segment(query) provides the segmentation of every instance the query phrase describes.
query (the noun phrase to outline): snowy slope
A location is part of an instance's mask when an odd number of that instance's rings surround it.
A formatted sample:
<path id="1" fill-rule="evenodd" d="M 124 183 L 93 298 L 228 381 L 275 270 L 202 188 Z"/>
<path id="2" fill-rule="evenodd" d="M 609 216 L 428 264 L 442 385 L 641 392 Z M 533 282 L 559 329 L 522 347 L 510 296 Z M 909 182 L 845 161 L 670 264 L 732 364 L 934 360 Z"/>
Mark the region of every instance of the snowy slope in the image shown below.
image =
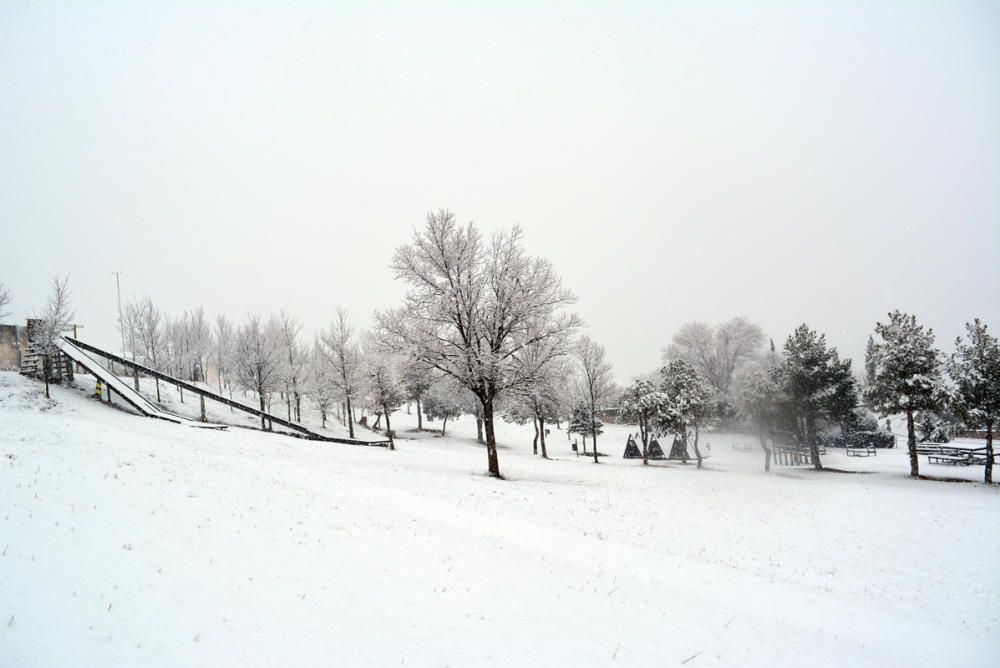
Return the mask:
<path id="1" fill-rule="evenodd" d="M 219 432 L 186 429 L 97 404 L 82 390 L 53 387 L 53 401 L 46 403 L 38 384 L 10 373 L 0 375 L 0 666 L 106 665 L 668 665 L 707 666 L 996 665 L 1000 616 L 1000 538 L 994 530 L 1000 519 L 1000 493 L 983 485 L 908 481 L 901 451 L 859 461 L 831 454 L 831 465 L 882 471 L 868 476 L 786 469 L 764 476 L 758 453 L 734 453 L 729 446 L 740 437 L 714 435 L 708 471 L 677 465 L 647 467 L 620 459 L 626 428 L 611 426 L 603 450 L 614 454 L 599 466 L 569 455 L 563 433 L 552 430 L 553 462 L 531 457 L 529 430 L 505 424 L 499 430 L 504 482 L 484 478 L 485 457 L 468 417 L 449 424 L 449 437 L 399 441 L 399 451 L 323 444 L 242 429 Z M 403 410 L 393 420 L 402 431 L 416 424 Z"/>

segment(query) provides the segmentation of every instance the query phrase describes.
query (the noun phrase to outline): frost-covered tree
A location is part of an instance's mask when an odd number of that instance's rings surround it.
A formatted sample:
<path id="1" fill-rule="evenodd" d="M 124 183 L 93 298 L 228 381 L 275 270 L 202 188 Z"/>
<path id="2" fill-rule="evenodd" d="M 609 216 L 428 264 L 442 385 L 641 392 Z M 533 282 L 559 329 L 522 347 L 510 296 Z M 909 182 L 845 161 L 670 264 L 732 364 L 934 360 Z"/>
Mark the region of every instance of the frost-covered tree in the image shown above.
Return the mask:
<path id="1" fill-rule="evenodd" d="M 356 400 L 362 375 L 360 350 L 354 339 L 354 327 L 349 323 L 346 311 L 338 306 L 336 317 L 327 329 L 321 332 L 318 339 L 320 350 L 333 369 L 333 381 L 346 405 L 346 421 L 351 439 L 355 437 L 354 426 L 353 404 Z"/>
<path id="2" fill-rule="evenodd" d="M 842 422 L 857 402 L 857 393 L 850 360 L 840 360 L 836 348 L 827 346 L 825 338 L 803 323 L 788 338 L 784 346 L 784 358 L 779 375 L 783 392 L 796 416 L 804 422 L 804 435 L 809 446 L 814 468 L 823 469 L 819 454 L 819 440 L 817 432 L 817 420 L 822 417 Z"/>
<path id="3" fill-rule="evenodd" d="M 7 309 L 11 302 L 12 298 L 9 289 L 2 283 L 0 283 L 0 320 L 2 320 L 11 314 Z"/>
<path id="4" fill-rule="evenodd" d="M 281 375 L 282 362 L 278 326 L 274 319 L 265 324 L 257 314 L 251 314 L 237 332 L 233 355 L 233 362 L 237 380 L 242 386 L 252 390 L 257 394 L 261 413 L 266 411 L 266 399 L 270 393 L 277 390 L 282 380 Z M 268 428 L 263 414 L 261 418 L 261 429 Z"/>
<path id="5" fill-rule="evenodd" d="M 693 444 L 698 468 L 702 468 L 703 458 L 699 446 L 700 429 L 711 425 L 715 418 L 714 389 L 697 372 L 692 364 L 682 359 L 671 362 L 661 370 L 661 389 L 666 396 L 670 410 L 662 412 L 657 424 L 658 430 L 672 432 L 680 436 L 686 449 L 689 439 L 689 431 L 693 433 Z"/>
<path id="6" fill-rule="evenodd" d="M 715 326 L 702 322 L 685 323 L 674 336 L 671 343 L 663 352 L 663 361 L 665 365 L 672 361 L 683 359 L 690 363 L 695 369 L 714 389 L 718 401 L 731 402 L 730 390 L 733 374 L 741 364 L 757 356 L 763 345 L 765 338 L 761 328 L 744 317 L 736 317 Z"/>
<path id="7" fill-rule="evenodd" d="M 589 414 L 591 422 L 590 432 L 594 440 L 594 462 L 598 464 L 597 443 L 596 437 L 602 432 L 596 427 L 599 421 L 598 412 L 611 397 L 614 390 L 613 366 L 606 358 L 606 350 L 587 336 L 582 336 L 577 345 L 575 352 L 579 370 L 577 386 L 577 393 L 581 396 Z"/>
<path id="8" fill-rule="evenodd" d="M 403 355 L 411 355 L 467 387 L 481 402 L 490 477 L 500 477 L 494 425 L 495 402 L 504 394 L 531 385 L 546 366 L 547 359 L 527 360 L 524 350 L 535 342 L 567 341 L 580 322 L 576 316 L 565 313 L 564 308 L 576 300 L 546 259 L 531 257 L 524 249 L 520 227 L 496 233 L 487 244 L 474 224 L 459 226 L 451 212 L 439 211 L 428 215 L 424 228 L 415 232 L 411 243 L 398 248 L 391 264 L 395 277 L 410 285 L 402 307 L 377 314 L 380 328 L 390 334 L 393 348 Z M 550 345 L 553 354 L 564 354 L 558 345 Z"/>
<path id="9" fill-rule="evenodd" d="M 191 380 L 207 382 L 206 371 L 213 346 L 211 326 L 207 317 L 203 306 L 199 306 L 191 311 L 189 318 L 189 336 L 192 368 L 191 373 Z"/>
<path id="10" fill-rule="evenodd" d="M 986 483 L 992 483 L 993 453 L 993 429 L 1000 415 L 1000 345 L 997 338 L 989 334 L 985 324 L 977 319 L 972 323 L 966 323 L 967 339 L 958 338 L 955 343 L 955 351 L 948 362 L 948 371 L 955 385 L 955 398 L 954 407 L 968 427 L 983 427 L 986 432 L 986 458 L 984 478 Z"/>
<path id="11" fill-rule="evenodd" d="M 441 436 L 445 436 L 447 423 L 448 420 L 457 418 L 468 411 L 471 397 L 469 391 L 450 378 L 445 378 L 434 383 L 423 396 L 423 409 L 426 416 L 431 420 L 442 420 Z"/>
<path id="12" fill-rule="evenodd" d="M 422 403 L 424 396 L 432 385 L 434 380 L 433 369 L 419 360 L 411 359 L 402 367 L 402 380 L 406 393 L 406 399 L 416 403 L 417 425 L 418 430 L 423 430 L 423 418 Z"/>
<path id="13" fill-rule="evenodd" d="M 45 386 L 45 397 L 49 398 L 49 387 L 51 364 L 52 357 L 58 354 L 55 342 L 67 328 L 74 315 L 70 302 L 71 294 L 68 285 L 68 277 L 61 278 L 57 276 L 51 280 L 51 292 L 44 308 L 31 332 L 31 342 L 37 349 L 42 359 L 43 375 Z"/>
<path id="14" fill-rule="evenodd" d="M 866 368 L 867 372 L 865 396 L 875 409 L 884 415 L 901 411 L 906 414 L 911 476 L 919 477 L 915 413 L 924 410 L 938 410 L 947 403 L 947 392 L 942 379 L 942 354 L 935 348 L 933 331 L 917 324 L 915 317 L 896 310 L 889 314 L 889 323 L 876 323 L 875 334 L 867 350 Z"/>
<path id="15" fill-rule="evenodd" d="M 580 434 L 582 438 L 583 454 L 587 454 L 587 438 L 591 438 L 594 445 L 594 457 L 597 458 L 597 436 L 603 434 L 603 421 L 595 416 L 588 403 L 584 402 L 573 406 L 568 419 L 567 431 L 571 434 Z"/>
<path id="16" fill-rule="evenodd" d="M 165 353 L 166 344 L 164 327 L 161 313 L 148 296 L 134 302 L 136 348 L 143 361 L 144 365 L 155 370 L 161 370 Z M 154 378 L 158 403 L 161 399 L 158 378 Z"/>
<path id="17" fill-rule="evenodd" d="M 284 390 L 288 420 L 293 420 L 293 407 L 295 421 L 301 421 L 301 397 L 300 392 L 306 373 L 308 361 L 308 352 L 298 339 L 303 325 L 299 320 L 291 317 L 282 310 L 277 319 L 277 329 L 282 358 L 282 382 Z"/>
<path id="18" fill-rule="evenodd" d="M 572 371 L 565 357 L 569 351 L 566 340 L 561 337 L 535 341 L 526 346 L 522 352 L 521 360 L 526 364 L 538 369 L 531 380 L 520 387 L 511 390 L 511 400 L 522 405 L 534 423 L 535 435 L 533 451 L 537 455 L 540 443 L 542 457 L 547 459 L 546 424 L 555 422 L 564 410 Z"/>
<path id="19" fill-rule="evenodd" d="M 338 394 L 333 369 L 323 352 L 317 339 L 314 343 L 309 359 L 309 371 L 307 375 L 306 386 L 308 394 L 312 399 L 320 413 L 323 428 L 325 428 L 330 411 L 336 404 Z"/>
<path id="20" fill-rule="evenodd" d="M 230 399 L 232 396 L 232 386 L 229 376 L 231 369 L 233 352 L 234 332 L 233 325 L 224 314 L 218 314 L 215 319 L 213 351 L 212 355 L 218 377 L 219 394 L 223 393 L 223 382 L 230 387 Z"/>
<path id="21" fill-rule="evenodd" d="M 670 408 L 668 396 L 649 379 L 638 379 L 624 389 L 619 401 L 620 415 L 625 420 L 633 420 L 638 424 L 642 445 L 643 465 L 648 464 L 648 446 L 650 434 L 656 429 L 656 425 L 669 413 Z"/>
<path id="22" fill-rule="evenodd" d="M 399 408 L 405 400 L 406 394 L 400 371 L 399 361 L 388 351 L 381 348 L 373 341 L 366 346 L 365 363 L 365 373 L 367 389 L 367 398 L 374 411 L 385 418 L 386 432 L 389 442 L 389 448 L 394 450 L 394 437 L 391 426 L 391 414 Z"/>
<path id="23" fill-rule="evenodd" d="M 781 388 L 777 379 L 780 360 L 773 352 L 759 361 L 755 361 L 742 365 L 733 376 L 733 390 L 736 406 L 741 415 L 751 420 L 757 428 L 761 446 L 765 456 L 765 472 L 769 472 L 770 468 L 772 452 L 768 442 L 768 432 L 773 431 L 778 412 L 778 407 L 781 400 Z"/>

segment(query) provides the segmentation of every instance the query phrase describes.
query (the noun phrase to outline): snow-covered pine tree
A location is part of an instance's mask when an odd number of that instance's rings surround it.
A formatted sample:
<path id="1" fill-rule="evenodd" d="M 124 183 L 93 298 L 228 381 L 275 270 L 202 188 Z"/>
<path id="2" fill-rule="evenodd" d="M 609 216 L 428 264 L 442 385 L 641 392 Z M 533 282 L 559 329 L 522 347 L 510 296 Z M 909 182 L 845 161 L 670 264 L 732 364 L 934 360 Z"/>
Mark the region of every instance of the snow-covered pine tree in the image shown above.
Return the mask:
<path id="1" fill-rule="evenodd" d="M 603 421 L 592 412 L 588 403 L 584 401 L 574 405 L 568 421 L 567 431 L 571 434 L 580 434 L 582 438 L 583 455 L 587 455 L 587 438 L 592 439 L 594 449 L 592 454 L 597 458 L 597 436 L 603 434 Z"/>
<path id="2" fill-rule="evenodd" d="M 866 368 L 867 374 L 865 396 L 875 409 L 884 415 L 901 411 L 906 414 L 911 476 L 919 477 L 915 415 L 920 410 L 940 410 L 947 402 L 947 392 L 943 382 L 941 353 L 935 348 L 933 331 L 917 324 L 915 317 L 896 310 L 889 314 L 889 322 L 876 324 L 875 335 L 867 349 Z"/>
<path id="3" fill-rule="evenodd" d="M 715 419 L 715 393 L 713 387 L 697 373 L 693 365 L 681 358 L 670 363 L 661 369 L 661 389 L 666 396 L 671 410 L 662 412 L 658 418 L 657 429 L 661 433 L 671 431 L 680 436 L 686 449 L 689 439 L 689 430 L 693 430 L 693 446 L 697 460 L 697 467 L 702 469 L 703 459 L 699 446 L 700 429 L 711 425 Z"/>
<path id="4" fill-rule="evenodd" d="M 639 427 L 642 444 L 643 464 L 648 465 L 648 451 L 649 437 L 658 421 L 670 411 L 669 401 L 665 393 L 658 389 L 654 383 L 646 379 L 638 379 L 625 388 L 619 401 L 620 415 L 625 420 L 635 420 Z"/>
<path id="5" fill-rule="evenodd" d="M 986 483 L 992 483 L 993 456 L 993 431 L 1000 414 L 1000 345 L 997 338 L 989 334 L 985 324 L 978 319 L 971 323 L 966 323 L 967 341 L 960 337 L 956 340 L 955 350 L 948 363 L 948 372 L 955 384 L 955 410 L 969 427 L 983 427 L 986 432 L 986 459 L 984 477 Z"/>
<path id="6" fill-rule="evenodd" d="M 805 436 L 815 468 L 822 469 L 816 423 L 819 418 L 824 416 L 841 422 L 857 402 L 857 393 L 850 360 L 840 360 L 836 348 L 826 346 L 825 337 L 804 324 L 799 326 L 787 340 L 784 347 L 784 359 L 780 376 L 783 382 L 783 391 L 796 415 L 805 422 Z"/>

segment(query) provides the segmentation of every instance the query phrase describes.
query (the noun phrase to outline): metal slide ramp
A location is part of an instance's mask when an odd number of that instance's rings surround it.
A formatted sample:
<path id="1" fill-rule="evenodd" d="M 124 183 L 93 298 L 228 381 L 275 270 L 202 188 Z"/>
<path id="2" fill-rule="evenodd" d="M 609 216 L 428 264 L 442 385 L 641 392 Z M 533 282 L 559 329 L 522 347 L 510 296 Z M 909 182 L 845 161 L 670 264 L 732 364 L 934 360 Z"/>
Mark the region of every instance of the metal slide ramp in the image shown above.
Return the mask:
<path id="1" fill-rule="evenodd" d="M 79 340 L 63 337 L 67 344 L 79 353 L 85 354 L 89 352 L 130 369 L 136 370 L 141 374 L 172 384 L 192 393 L 259 417 L 263 417 L 273 424 L 278 425 L 296 433 L 291 434 L 313 440 L 364 446 L 389 447 L 389 440 L 366 441 L 355 439 L 327 436 L 316 432 L 302 425 L 247 405 L 193 384 L 173 377 Z M 219 425 L 204 425 L 214 427 Z"/>
<path id="2" fill-rule="evenodd" d="M 55 343 L 61 351 L 97 378 L 142 415 L 161 419 L 181 425 L 199 428 L 226 429 L 226 425 L 207 423 L 177 415 L 161 408 L 113 374 L 87 353 L 73 344 L 71 340 L 61 336 Z"/>

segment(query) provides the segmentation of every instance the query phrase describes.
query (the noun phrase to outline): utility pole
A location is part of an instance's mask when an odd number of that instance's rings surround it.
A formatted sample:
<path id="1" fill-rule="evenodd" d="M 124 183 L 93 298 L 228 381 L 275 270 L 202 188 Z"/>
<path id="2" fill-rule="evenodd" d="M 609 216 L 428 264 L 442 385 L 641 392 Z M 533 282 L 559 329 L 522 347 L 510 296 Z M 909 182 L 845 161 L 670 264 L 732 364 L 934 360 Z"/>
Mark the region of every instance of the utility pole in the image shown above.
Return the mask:
<path id="1" fill-rule="evenodd" d="M 124 358 L 126 354 L 125 349 L 124 331 L 121 308 L 120 278 L 121 272 L 112 272 L 116 279 L 118 311 L 118 322 L 121 338 L 121 347 L 122 357 Z M 113 366 L 112 368 L 112 374 L 113 372 Z"/>

